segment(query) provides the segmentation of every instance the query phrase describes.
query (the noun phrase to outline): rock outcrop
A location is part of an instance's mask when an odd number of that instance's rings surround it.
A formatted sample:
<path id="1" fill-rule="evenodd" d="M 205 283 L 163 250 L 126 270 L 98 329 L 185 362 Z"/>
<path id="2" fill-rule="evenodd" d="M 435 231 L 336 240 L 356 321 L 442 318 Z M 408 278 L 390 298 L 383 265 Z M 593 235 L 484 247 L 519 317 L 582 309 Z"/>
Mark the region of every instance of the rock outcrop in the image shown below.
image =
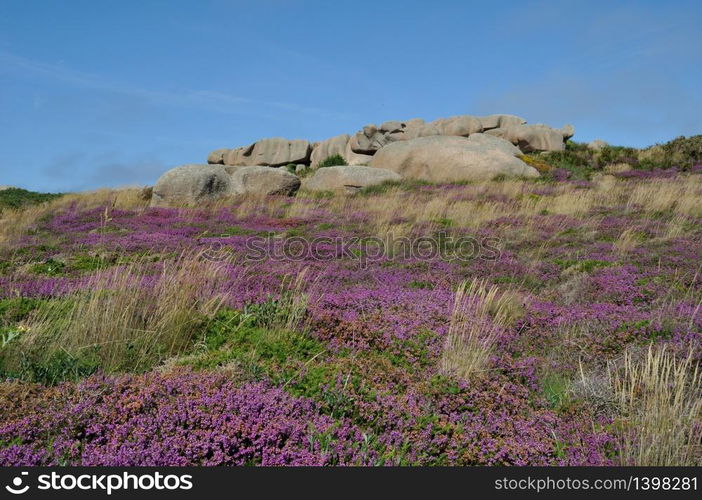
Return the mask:
<path id="1" fill-rule="evenodd" d="M 350 137 L 348 134 L 342 134 L 316 144 L 313 149 L 311 155 L 311 166 L 315 167 L 327 158 L 335 155 L 339 155 L 345 157 L 347 145 L 349 141 Z"/>
<path id="2" fill-rule="evenodd" d="M 230 151 L 227 149 L 219 149 L 212 152 L 208 155 L 207 162 L 209 164 L 225 164 L 224 157 Z"/>
<path id="3" fill-rule="evenodd" d="M 574 135 L 575 131 L 569 124 L 558 130 L 542 124 L 527 125 L 526 120 L 516 115 L 502 114 L 483 116 L 459 115 L 427 122 L 420 118 L 414 118 L 406 121 L 390 120 L 377 125 L 370 123 L 354 134 L 342 134 L 317 143 L 311 143 L 305 140 L 291 140 L 280 138 L 263 139 L 250 145 L 233 149 L 218 149 L 208 154 L 208 163 L 232 166 L 254 166 L 261 165 L 273 167 L 285 166 L 290 164 L 316 166 L 330 156 L 341 155 L 349 165 L 368 165 L 376 153 L 391 144 L 430 136 L 451 136 L 470 137 L 476 134 L 487 133 L 507 140 L 518 147 L 522 153 L 537 151 L 559 151 L 565 149 L 565 141 Z"/>
<path id="4" fill-rule="evenodd" d="M 372 155 L 378 150 L 390 142 L 386 137 L 387 134 L 379 130 L 376 126 L 371 124 L 364 126 L 362 130 L 358 132 L 350 138 L 350 146 L 352 151 L 359 154 Z"/>
<path id="5" fill-rule="evenodd" d="M 305 140 L 290 140 L 282 138 L 267 138 L 258 141 L 248 146 L 228 150 L 218 149 L 208 155 L 208 163 L 235 166 L 266 166 L 277 167 L 292 164 L 305 164 L 309 163 L 312 148 L 310 142 Z"/>
<path id="6" fill-rule="evenodd" d="M 301 183 L 298 177 L 284 169 L 268 167 L 269 166 L 250 166 L 237 169 L 231 176 L 231 181 L 230 194 L 235 195 L 251 194 L 266 195 L 283 195 L 290 196 L 295 194 L 299 188 Z"/>
<path id="7" fill-rule="evenodd" d="M 538 171 L 517 158 L 511 144 L 507 144 L 483 137 L 471 138 L 448 136 L 431 136 L 395 142 L 384 147 L 374 156 L 371 163 L 372 167 L 390 170 L 399 174 L 404 178 L 418 179 L 433 182 L 476 181 L 489 180 L 502 175 L 520 177 L 539 177 Z"/>
<path id="8" fill-rule="evenodd" d="M 357 153 L 352 150 L 351 137 L 347 134 L 342 134 L 316 144 L 312 150 L 311 159 L 311 166 L 315 167 L 330 156 L 339 155 L 343 157 L 348 165 L 367 165 L 373 156 Z"/>
<path id="9" fill-rule="evenodd" d="M 150 206 L 188 205 L 205 201 L 209 201 L 226 196 L 230 193 L 232 182 L 230 176 L 221 166 L 194 164 L 189 164 L 174 168 L 164 173 L 157 181 L 153 188 Z"/>
<path id="10" fill-rule="evenodd" d="M 527 153 L 537 151 L 561 151 L 565 149 L 565 141 L 574 134 L 574 130 L 572 126 L 568 125 L 562 129 L 554 129 L 542 124 L 537 124 L 533 125 L 515 125 L 487 130 L 486 133 L 492 135 L 505 139 L 518 147 L 523 153 Z"/>
<path id="11" fill-rule="evenodd" d="M 527 121 L 521 117 L 515 115 L 503 114 L 494 114 L 485 116 L 479 118 L 481 122 L 483 130 L 484 131 L 497 128 L 504 128 L 512 126 L 527 124 Z"/>
<path id="12" fill-rule="evenodd" d="M 318 169 L 313 176 L 305 180 L 303 184 L 304 188 L 311 191 L 331 191 L 351 193 L 355 192 L 365 187 L 376 185 L 390 181 L 398 181 L 402 178 L 398 173 L 381 168 L 376 168 L 365 166 L 337 166 L 333 167 L 327 167 Z"/>
<path id="13" fill-rule="evenodd" d="M 481 120 L 477 117 L 466 115 L 460 115 L 436 120 L 430 123 L 439 131 L 440 135 L 455 136 L 460 136 L 467 137 L 472 134 L 482 132 L 483 128 Z"/>

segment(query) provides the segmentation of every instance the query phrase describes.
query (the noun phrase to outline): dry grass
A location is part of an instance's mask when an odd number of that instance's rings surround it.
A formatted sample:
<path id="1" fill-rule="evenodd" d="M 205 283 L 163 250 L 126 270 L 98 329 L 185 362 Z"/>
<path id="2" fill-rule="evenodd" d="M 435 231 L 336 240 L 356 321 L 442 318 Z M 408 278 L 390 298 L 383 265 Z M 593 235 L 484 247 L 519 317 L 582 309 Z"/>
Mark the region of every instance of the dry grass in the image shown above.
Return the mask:
<path id="1" fill-rule="evenodd" d="M 640 239 L 640 233 L 637 228 L 628 228 L 622 232 L 614 244 L 616 252 L 620 257 L 625 255 L 638 246 Z"/>
<path id="2" fill-rule="evenodd" d="M 82 193 L 68 194 L 46 203 L 13 210 L 4 210 L 0 215 L 0 245 L 8 244 L 25 234 L 33 226 L 43 219 L 74 205 L 81 209 L 89 209 L 104 206 L 127 210 L 146 209 L 150 202 L 142 197 L 142 189 L 136 188 L 126 188 L 124 189 L 105 189 Z"/>
<path id="3" fill-rule="evenodd" d="M 306 316 L 310 298 L 308 293 L 308 289 L 311 285 L 307 279 L 308 269 L 304 268 L 294 276 L 287 276 L 283 281 L 281 288 L 281 297 L 278 303 L 278 308 L 275 321 L 274 327 L 291 331 L 304 329 Z"/>
<path id="4" fill-rule="evenodd" d="M 484 280 L 474 280 L 469 283 L 465 281 L 460 284 L 456 293 L 448 331 L 444 344 L 439 368 L 441 373 L 467 379 L 474 375 L 483 373 L 487 370 L 495 339 L 500 330 L 519 314 L 519 309 L 512 294 L 499 295 L 497 286 L 488 286 Z"/>
<path id="5" fill-rule="evenodd" d="M 162 262 L 156 265 L 143 261 L 102 273 L 91 278 L 88 289 L 77 292 L 63 299 L 52 301 L 27 321 L 28 330 L 21 338 L 17 348 L 41 359 L 60 350 L 75 358 L 88 354 L 96 356 L 100 362 L 99 366 L 106 370 L 140 370 L 187 348 L 205 319 L 214 315 L 222 304 L 222 296 L 216 291 L 223 278 L 221 264 L 205 260 L 201 253 L 183 253 L 174 260 Z"/>
<path id="6" fill-rule="evenodd" d="M 580 189 L 568 184 L 550 184 L 551 195 L 533 197 L 534 182 L 526 180 L 508 180 L 501 182 L 482 182 L 464 186 L 461 190 L 462 197 L 445 196 L 404 189 L 399 186 L 390 187 L 380 196 L 336 196 L 332 198 L 318 198 L 302 194 L 292 199 L 249 195 L 238 199 L 234 210 L 238 216 L 261 215 L 280 217 L 304 218 L 312 212 L 321 209 L 337 214 L 368 213 L 370 222 L 368 231 L 382 239 L 389 233 L 406 235 L 414 223 L 431 223 L 439 219 L 450 219 L 455 228 L 477 228 L 492 220 L 509 214 L 527 218 L 543 213 L 581 217 L 588 215 L 594 209 L 602 206 L 623 207 L 629 211 L 642 211 L 647 214 L 669 212 L 675 217 L 702 216 L 702 178 L 698 176 L 682 176 L 678 178 L 652 181 L 621 180 L 609 175 L 600 175 L 593 179 L 594 189 Z M 144 199 L 139 188 L 117 190 L 105 190 L 69 195 L 45 204 L 16 211 L 6 211 L 0 219 L 0 245 L 22 234 L 41 218 L 72 205 L 84 208 L 111 205 L 119 209 L 145 209 L 149 202 Z M 223 199 L 198 208 L 215 211 L 232 207 L 232 199 Z M 671 227 L 671 238 L 679 232 L 674 223 Z M 520 237 L 530 238 L 529 230 Z"/>
<path id="7" fill-rule="evenodd" d="M 625 354 L 621 367 L 610 366 L 609 377 L 622 417 L 619 435 L 620 458 L 622 465 L 651 466 L 702 466 L 702 449 L 700 449 L 702 437 L 702 375 L 693 359 L 692 351 L 683 359 L 678 359 L 664 347 L 650 346 L 642 359 L 636 359 L 631 352 Z"/>

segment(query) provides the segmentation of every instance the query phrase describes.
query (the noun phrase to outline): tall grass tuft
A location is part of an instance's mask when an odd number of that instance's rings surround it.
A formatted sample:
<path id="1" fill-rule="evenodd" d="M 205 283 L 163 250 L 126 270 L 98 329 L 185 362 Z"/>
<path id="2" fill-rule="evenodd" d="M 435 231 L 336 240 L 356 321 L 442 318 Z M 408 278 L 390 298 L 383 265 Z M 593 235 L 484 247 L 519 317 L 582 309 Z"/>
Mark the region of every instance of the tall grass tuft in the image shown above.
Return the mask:
<path id="1" fill-rule="evenodd" d="M 702 377 L 691 350 L 684 359 L 679 359 L 664 347 L 650 346 L 642 359 L 635 359 L 630 352 L 625 354 L 621 367 L 609 367 L 609 377 L 622 417 L 619 427 L 620 464 L 638 466 L 702 466 Z"/>
<path id="2" fill-rule="evenodd" d="M 445 375 L 452 375 L 466 379 L 486 371 L 497 334 L 510 321 L 513 298 L 507 294 L 498 295 L 498 287 L 488 286 L 484 280 L 476 279 L 470 282 L 465 281 L 460 284 L 456 292 L 451 318 L 440 361 L 440 372 Z"/>
<path id="3" fill-rule="evenodd" d="M 310 298 L 307 291 L 310 285 L 307 278 L 307 267 L 292 275 L 284 276 L 281 286 L 280 296 L 259 304 L 255 304 L 247 308 L 246 313 L 251 314 L 255 319 L 255 323 L 263 327 L 274 330 L 304 331 L 307 325 L 305 323 Z"/>
<path id="4" fill-rule="evenodd" d="M 223 296 L 218 292 L 223 279 L 222 264 L 207 260 L 201 252 L 185 252 L 176 258 L 155 264 L 147 261 L 138 262 L 91 277 L 86 288 L 42 307 L 27 323 L 28 330 L 17 346 L 25 356 L 30 355 L 35 363 L 47 362 L 49 356 L 61 351 L 75 360 L 91 356 L 104 371 L 142 370 L 147 369 L 165 358 L 182 352 L 190 346 L 207 319 L 213 317 L 222 305 Z"/>

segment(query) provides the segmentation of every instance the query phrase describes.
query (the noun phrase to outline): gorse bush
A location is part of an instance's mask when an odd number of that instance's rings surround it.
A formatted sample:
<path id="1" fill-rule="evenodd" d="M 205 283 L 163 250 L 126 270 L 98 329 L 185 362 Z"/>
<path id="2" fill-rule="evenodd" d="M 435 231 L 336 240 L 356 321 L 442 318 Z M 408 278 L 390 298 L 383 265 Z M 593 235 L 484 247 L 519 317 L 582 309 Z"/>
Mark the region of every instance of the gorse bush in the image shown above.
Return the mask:
<path id="1" fill-rule="evenodd" d="M 348 165 L 346 161 L 341 155 L 337 154 L 328 157 L 320 162 L 315 168 L 320 168 L 336 166 L 344 166 Z"/>

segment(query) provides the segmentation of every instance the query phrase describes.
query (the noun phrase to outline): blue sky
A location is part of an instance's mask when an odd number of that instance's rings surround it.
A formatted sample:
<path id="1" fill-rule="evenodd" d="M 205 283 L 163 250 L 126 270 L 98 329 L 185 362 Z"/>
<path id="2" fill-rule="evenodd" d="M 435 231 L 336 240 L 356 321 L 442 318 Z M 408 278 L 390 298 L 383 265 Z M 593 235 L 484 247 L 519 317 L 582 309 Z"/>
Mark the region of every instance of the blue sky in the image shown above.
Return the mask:
<path id="1" fill-rule="evenodd" d="M 602 138 L 614 144 L 642 146 L 679 136 L 702 133 L 702 3 L 697 1 L 435 1 L 250 1 L 202 0 L 194 1 L 0 0 L 0 182 L 48 192 L 153 183 L 163 171 L 180 164 L 204 161 L 209 150 L 248 144 L 262 137 L 322 139 L 390 119 L 433 118 L 458 114 L 512 113 L 557 127 L 573 123 L 580 141 Z"/>

